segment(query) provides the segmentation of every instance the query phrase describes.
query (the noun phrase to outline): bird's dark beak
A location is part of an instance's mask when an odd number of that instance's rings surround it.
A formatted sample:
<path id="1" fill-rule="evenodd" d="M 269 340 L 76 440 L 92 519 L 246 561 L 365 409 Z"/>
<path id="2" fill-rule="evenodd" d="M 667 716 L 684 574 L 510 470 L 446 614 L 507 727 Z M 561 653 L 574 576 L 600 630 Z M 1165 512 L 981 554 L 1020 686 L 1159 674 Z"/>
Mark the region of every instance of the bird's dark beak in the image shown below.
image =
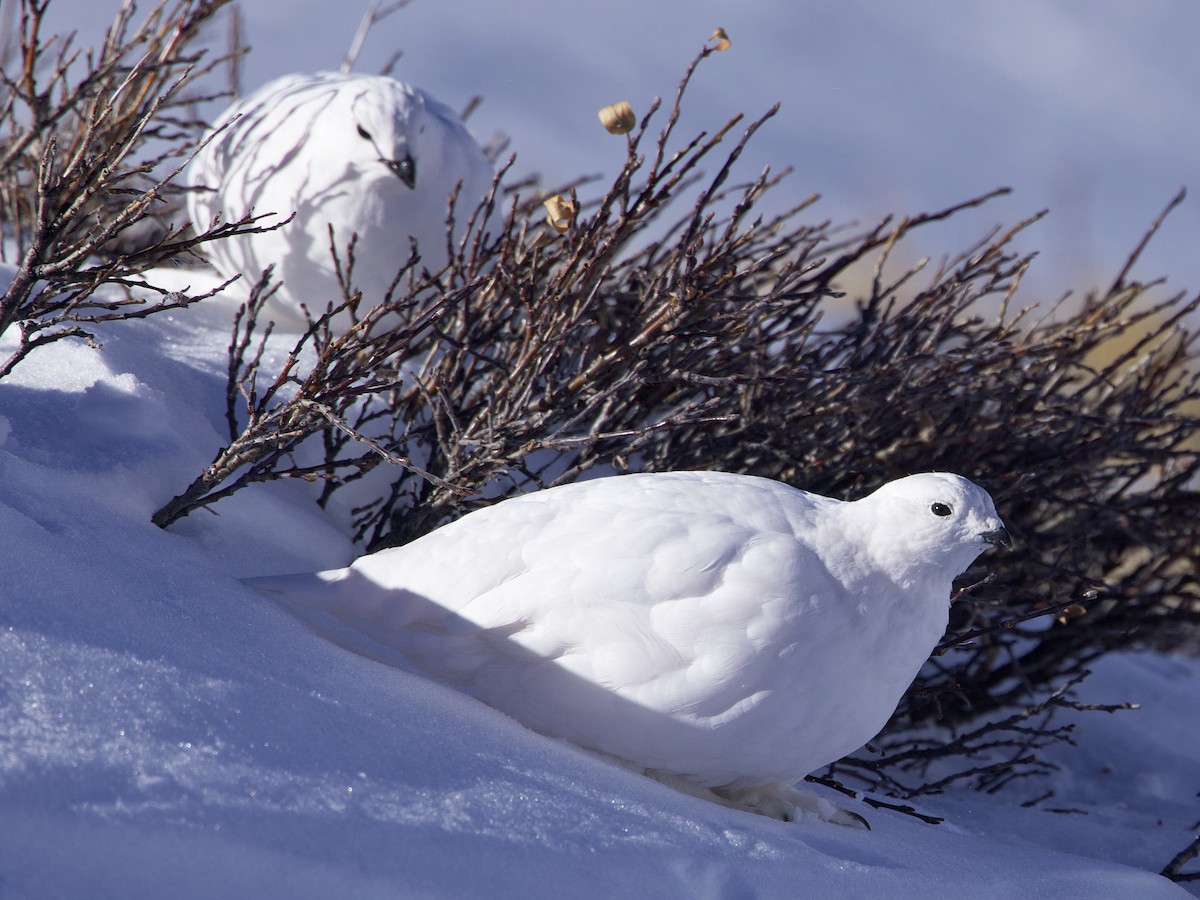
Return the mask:
<path id="1" fill-rule="evenodd" d="M 397 175 L 406 186 L 411 189 L 415 188 L 416 174 L 416 168 L 415 161 L 410 155 L 406 154 L 403 158 L 395 160 L 382 160 L 393 173 Z"/>
<path id="2" fill-rule="evenodd" d="M 981 533 L 980 536 L 983 541 L 997 547 L 1010 551 L 1013 547 L 1013 541 L 1009 533 L 1006 528 L 1002 527 L 995 530 Z"/>

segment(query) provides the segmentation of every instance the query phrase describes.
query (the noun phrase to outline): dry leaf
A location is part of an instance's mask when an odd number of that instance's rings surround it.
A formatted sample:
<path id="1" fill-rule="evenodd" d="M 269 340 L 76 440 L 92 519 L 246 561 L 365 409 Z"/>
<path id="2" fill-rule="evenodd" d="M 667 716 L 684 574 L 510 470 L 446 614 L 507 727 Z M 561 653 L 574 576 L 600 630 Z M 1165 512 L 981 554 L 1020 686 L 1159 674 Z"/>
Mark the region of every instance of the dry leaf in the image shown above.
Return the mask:
<path id="1" fill-rule="evenodd" d="M 548 224 L 556 231 L 561 233 L 567 231 L 574 223 L 576 208 L 575 202 L 571 198 L 555 195 L 542 202 L 548 211 L 547 220 Z"/>

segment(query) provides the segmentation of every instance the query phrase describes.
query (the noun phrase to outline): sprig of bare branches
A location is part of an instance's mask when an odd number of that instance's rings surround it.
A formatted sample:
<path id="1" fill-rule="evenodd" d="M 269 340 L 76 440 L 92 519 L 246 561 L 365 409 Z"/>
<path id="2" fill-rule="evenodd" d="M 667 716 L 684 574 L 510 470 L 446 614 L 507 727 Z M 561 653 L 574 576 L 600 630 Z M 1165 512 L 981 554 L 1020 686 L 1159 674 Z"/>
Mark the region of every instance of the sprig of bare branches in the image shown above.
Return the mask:
<path id="1" fill-rule="evenodd" d="M 1193 860 L 1200 857 L 1200 835 L 1197 835 L 1190 844 L 1180 851 L 1164 868 L 1160 874 L 1178 883 L 1200 881 L 1200 871 L 1186 873 L 1182 871 L 1184 867 Z"/>
<path id="2" fill-rule="evenodd" d="M 236 317 L 230 351 L 230 364 L 226 406 L 231 440 L 189 486 L 154 514 L 153 522 L 164 528 L 188 513 L 210 505 L 252 483 L 285 478 L 335 478 L 341 468 L 365 469 L 383 461 L 405 468 L 455 494 L 470 493 L 427 472 L 407 457 L 348 423 L 347 419 L 355 410 L 378 408 L 376 401 L 393 393 L 406 376 L 394 362 L 405 357 L 411 345 L 477 285 L 463 285 L 428 302 L 380 303 L 359 315 L 362 296 L 356 292 L 311 320 L 308 330 L 296 340 L 277 374 L 263 379 L 262 365 L 272 326 L 256 336 L 259 316 L 273 293 L 269 269 L 257 284 Z M 363 446 L 359 454 L 331 453 L 308 465 L 297 460 L 297 451 L 307 440 L 321 434 L 332 435 L 340 451 L 349 443 Z"/>
<path id="3" fill-rule="evenodd" d="M 408 5 L 412 0 L 395 0 L 383 7 L 381 0 L 370 0 L 354 36 L 351 45 L 343 59 L 340 70 L 344 73 L 352 71 L 362 47 L 371 28 L 378 22 Z M 384 69 L 382 74 L 388 74 L 394 66 L 400 55 L 398 51 Z"/>
<path id="4" fill-rule="evenodd" d="M 165 214 L 177 206 L 173 181 L 195 149 L 204 125 L 186 112 L 200 97 L 193 88 L 220 60 L 205 63 L 203 51 L 193 46 L 200 29 L 229 0 L 162 0 L 137 24 L 134 3 L 122 4 L 98 48 L 77 50 L 72 35 L 49 39 L 42 33 L 49 0 L 19 0 L 18 52 L 0 72 L 0 248 L 15 248 L 17 268 L 0 302 L 0 334 L 15 326 L 20 334 L 15 349 L 0 364 L 1 378 L 38 346 L 65 338 L 95 339 L 95 326 L 185 306 L 204 298 L 162 291 L 160 300 L 131 299 L 109 291 L 96 295 L 103 285 L 133 285 L 144 270 L 187 253 L 198 244 L 256 227 L 253 220 L 221 224 L 202 235 L 191 234 L 182 215 L 173 224 Z"/>
<path id="5" fill-rule="evenodd" d="M 994 794 L 1017 779 L 1049 774 L 1059 767 L 1041 756 L 1039 752 L 1058 743 L 1074 744 L 1074 722 L 1055 722 L 1055 713 L 1064 710 L 1114 713 L 1138 708 L 1135 703 L 1085 704 L 1072 698 L 1073 691 L 1090 673 L 1085 670 L 1065 681 L 1043 698 L 1004 715 L 976 719 L 963 729 L 947 717 L 939 729 L 928 729 L 915 734 L 903 732 L 884 735 L 870 746 L 871 755 L 856 754 L 831 765 L 822 775 L 834 779 L 850 778 L 905 799 L 941 793 L 953 784 L 968 784 L 976 789 Z M 936 776 L 929 775 L 935 765 L 939 767 Z M 955 762 L 947 772 L 947 761 Z"/>

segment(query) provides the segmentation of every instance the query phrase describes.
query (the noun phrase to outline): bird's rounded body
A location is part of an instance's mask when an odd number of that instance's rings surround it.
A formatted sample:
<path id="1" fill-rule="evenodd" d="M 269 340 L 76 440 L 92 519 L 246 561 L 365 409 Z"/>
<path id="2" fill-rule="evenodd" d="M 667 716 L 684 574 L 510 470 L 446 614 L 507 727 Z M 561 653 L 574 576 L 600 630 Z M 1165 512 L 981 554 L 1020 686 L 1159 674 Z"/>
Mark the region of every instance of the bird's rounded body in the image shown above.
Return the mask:
<path id="1" fill-rule="evenodd" d="M 204 250 L 220 273 L 227 277 L 239 274 L 252 285 L 269 264 L 283 283 L 277 304 L 295 310 L 302 301 L 316 314 L 341 298 L 330 242 L 345 266 L 347 244 L 356 236 L 353 285 L 362 290 L 368 306 L 378 303 L 412 252 L 410 238 L 416 239 L 422 266 L 436 271 L 447 260 L 449 197 L 459 189 L 455 212 L 457 236 L 491 187 L 492 169 L 476 142 L 452 110 L 422 90 L 384 76 L 322 73 L 282 76 L 233 104 L 213 126 L 210 142 L 200 150 L 187 171 L 189 217 L 198 231 L 210 227 L 218 215 L 227 223 L 252 213 L 268 216 L 260 225 L 274 224 L 294 215 L 292 221 L 276 230 L 236 236 L 206 243 Z"/>
<path id="2" fill-rule="evenodd" d="M 768 479 L 724 473 L 683 472 L 610 477 L 531 493 L 473 512 L 407 545 L 365 556 L 343 571 L 251 581 L 293 603 L 327 611 L 374 640 L 399 649 L 420 671 L 465 690 L 530 727 L 645 769 L 730 793 L 793 781 L 863 745 L 882 728 L 946 627 L 951 583 L 1004 530 L 985 491 L 958 476 L 935 474 L 904 478 L 857 502 L 844 502 L 801 491 Z M 930 511 L 937 503 L 953 510 L 948 516 Z"/>

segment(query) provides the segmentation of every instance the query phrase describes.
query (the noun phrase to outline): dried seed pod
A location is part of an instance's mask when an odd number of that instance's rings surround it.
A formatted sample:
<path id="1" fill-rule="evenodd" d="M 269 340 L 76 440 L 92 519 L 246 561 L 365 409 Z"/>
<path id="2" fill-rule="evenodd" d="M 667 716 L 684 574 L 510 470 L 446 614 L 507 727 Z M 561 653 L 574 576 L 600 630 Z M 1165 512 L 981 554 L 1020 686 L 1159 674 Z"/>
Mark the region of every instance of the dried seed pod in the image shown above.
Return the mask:
<path id="1" fill-rule="evenodd" d="M 716 42 L 714 49 L 718 51 L 723 51 L 728 50 L 731 46 L 731 41 L 725 29 L 718 27 L 714 31 L 710 37 L 711 40 Z"/>
<path id="2" fill-rule="evenodd" d="M 573 199 L 559 195 L 555 195 L 542 202 L 548 211 L 547 220 L 548 224 L 556 231 L 561 233 L 567 231 L 573 224 L 575 219 L 576 207 Z"/>
<path id="3" fill-rule="evenodd" d="M 614 134 L 625 134 L 631 131 L 636 123 L 636 117 L 629 103 L 624 100 L 604 108 L 599 111 L 598 115 L 606 130 Z"/>

